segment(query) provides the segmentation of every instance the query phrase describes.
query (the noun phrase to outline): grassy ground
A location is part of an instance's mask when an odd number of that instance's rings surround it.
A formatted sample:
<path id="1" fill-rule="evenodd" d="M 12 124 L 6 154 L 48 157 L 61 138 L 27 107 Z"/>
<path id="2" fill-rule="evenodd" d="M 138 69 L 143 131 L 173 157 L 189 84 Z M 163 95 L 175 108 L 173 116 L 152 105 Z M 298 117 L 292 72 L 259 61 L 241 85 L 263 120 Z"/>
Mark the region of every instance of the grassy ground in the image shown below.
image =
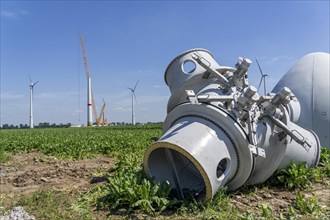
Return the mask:
<path id="1" fill-rule="evenodd" d="M 330 151 L 323 148 L 320 166 L 310 170 L 303 164 L 296 165 L 292 164 L 288 169 L 278 172 L 264 184 L 253 186 L 245 186 L 234 192 L 228 192 L 224 189 L 220 190 L 211 202 L 205 203 L 198 203 L 192 199 L 182 202 L 169 198 L 170 190 L 166 185 L 154 184 L 146 179 L 142 171 L 141 163 L 144 150 L 151 142 L 150 137 L 159 137 L 161 132 L 161 126 L 144 126 L 140 127 L 124 127 L 81 129 L 37 129 L 31 130 L 1 131 L 0 148 L 0 175 L 1 179 L 0 196 L 0 214 L 16 206 L 21 205 L 31 214 L 38 219 L 175 219 L 330 219 Z"/>

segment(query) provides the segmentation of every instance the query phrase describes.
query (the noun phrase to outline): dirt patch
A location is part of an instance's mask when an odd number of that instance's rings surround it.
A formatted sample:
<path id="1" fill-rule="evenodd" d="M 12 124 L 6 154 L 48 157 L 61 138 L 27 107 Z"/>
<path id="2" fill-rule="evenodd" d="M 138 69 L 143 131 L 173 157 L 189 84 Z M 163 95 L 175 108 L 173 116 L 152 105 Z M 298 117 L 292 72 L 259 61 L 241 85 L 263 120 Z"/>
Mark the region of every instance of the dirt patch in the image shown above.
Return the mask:
<path id="1" fill-rule="evenodd" d="M 38 153 L 32 152 L 34 153 L 27 153 L 14 155 L 10 161 L 5 164 L 0 164 L 0 191 L 2 203 L 6 203 L 5 199 L 17 198 L 23 195 L 27 195 L 40 190 L 46 189 L 64 190 L 69 188 L 82 189 L 90 187 L 93 174 L 107 170 L 112 166 L 113 162 L 111 158 L 102 156 L 91 159 L 75 161 L 60 160 L 54 157 L 48 156 Z"/>
<path id="2" fill-rule="evenodd" d="M 280 190 L 276 189 L 266 190 L 264 191 L 259 189 L 259 190 L 245 194 L 241 192 L 234 193 L 231 200 L 232 204 L 239 210 L 243 212 L 248 209 L 252 211 L 260 212 L 260 207 L 262 204 L 266 204 L 272 207 L 273 211 L 278 214 L 286 212 L 289 206 L 293 206 L 296 196 L 296 192 L 289 192 L 285 189 Z"/>
<path id="3" fill-rule="evenodd" d="M 240 191 L 240 190 L 231 194 L 231 202 L 234 207 L 244 213 L 247 209 L 251 211 L 259 214 L 260 217 L 261 213 L 261 205 L 265 204 L 266 205 L 271 207 L 274 215 L 278 216 L 287 212 L 289 207 L 293 207 L 295 204 L 297 195 L 299 190 L 297 189 L 295 190 L 278 187 L 280 188 L 271 187 L 271 188 L 258 189 L 257 186 L 255 189 L 251 188 L 249 192 Z M 301 191 L 305 198 L 310 198 L 314 193 L 318 203 L 328 214 L 330 211 L 330 182 L 329 178 L 325 178 L 323 183 L 314 183 L 310 189 Z"/>

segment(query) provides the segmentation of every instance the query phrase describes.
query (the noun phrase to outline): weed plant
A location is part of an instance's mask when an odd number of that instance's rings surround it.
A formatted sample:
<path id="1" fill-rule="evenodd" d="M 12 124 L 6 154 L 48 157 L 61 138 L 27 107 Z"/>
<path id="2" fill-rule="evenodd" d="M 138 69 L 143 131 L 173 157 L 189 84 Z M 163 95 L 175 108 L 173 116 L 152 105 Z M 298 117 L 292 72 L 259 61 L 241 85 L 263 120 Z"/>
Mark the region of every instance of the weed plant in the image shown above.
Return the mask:
<path id="1" fill-rule="evenodd" d="M 109 183 L 103 189 L 102 196 L 97 202 L 97 206 L 102 209 L 106 209 L 117 214 L 130 214 L 136 212 L 141 212 L 149 214 L 153 216 L 159 216 L 165 209 L 169 212 L 175 212 L 180 215 L 194 217 L 199 216 L 201 212 L 202 214 L 201 218 L 214 219 L 233 219 L 235 212 L 230 205 L 230 201 L 225 188 L 219 190 L 212 200 L 204 203 L 198 202 L 192 197 L 188 197 L 185 201 L 180 201 L 171 196 L 171 188 L 167 182 L 155 183 L 146 177 L 142 169 L 142 167 L 137 165 L 140 157 L 136 154 L 128 154 L 119 156 L 116 163 L 108 175 Z"/>
<path id="2" fill-rule="evenodd" d="M 320 210 L 321 212 L 321 207 L 318 205 L 315 194 L 312 194 L 311 198 L 306 199 L 304 195 L 300 192 L 298 192 L 295 203 L 295 208 L 300 211 L 301 214 L 307 214 L 307 213 L 311 214 L 318 213 Z"/>
<path id="3" fill-rule="evenodd" d="M 330 177 L 330 149 L 322 147 L 320 155 L 320 159 L 318 167 L 308 167 L 306 162 L 295 163 L 292 161 L 289 167 L 285 169 L 279 170 L 269 179 L 268 179 L 264 185 L 278 186 L 282 186 L 286 188 L 293 189 L 306 189 L 310 187 L 313 182 L 321 181 L 326 177 Z"/>
<path id="4" fill-rule="evenodd" d="M 98 202 L 98 206 L 104 208 L 111 210 L 118 210 L 125 213 L 130 213 L 134 210 L 140 210 L 143 212 L 154 215 L 160 213 L 172 203 L 168 198 L 171 188 L 167 182 L 154 184 L 153 181 L 148 180 L 143 171 L 141 166 L 137 165 L 138 158 L 139 158 L 137 154 L 129 154 L 127 155 L 121 155 L 115 165 L 111 170 L 112 174 L 108 176 L 109 182 L 106 188 L 106 195 L 101 198 Z"/>
<path id="5" fill-rule="evenodd" d="M 319 163 L 319 168 L 320 176 L 323 177 L 330 177 L 330 149 L 323 147 L 321 151 Z"/>
<path id="6" fill-rule="evenodd" d="M 10 158 L 6 152 L 5 152 L 4 148 L 0 145 L 0 163 L 4 163 L 8 161 Z"/>
<path id="7" fill-rule="evenodd" d="M 285 188 L 290 188 L 288 189 L 297 188 L 302 188 L 302 189 L 310 187 L 312 182 L 311 183 L 313 176 L 313 170 L 308 168 L 306 162 L 301 162 L 297 164 L 293 162 L 291 162 L 290 166 L 286 169 L 281 170 L 279 171 L 275 174 L 277 182 L 275 181 L 273 182 L 277 185 L 284 185 Z"/>

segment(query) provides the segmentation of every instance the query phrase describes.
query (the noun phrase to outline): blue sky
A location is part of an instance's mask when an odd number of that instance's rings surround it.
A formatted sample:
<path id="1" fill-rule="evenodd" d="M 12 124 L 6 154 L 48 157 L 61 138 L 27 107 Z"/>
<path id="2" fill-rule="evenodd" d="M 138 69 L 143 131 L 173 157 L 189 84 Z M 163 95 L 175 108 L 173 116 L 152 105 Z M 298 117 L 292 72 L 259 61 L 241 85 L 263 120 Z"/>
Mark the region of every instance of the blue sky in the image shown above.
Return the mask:
<path id="1" fill-rule="evenodd" d="M 140 79 L 139 85 L 136 90 L 137 102 L 136 120 L 140 122 L 163 121 L 166 115 L 166 106 L 170 93 L 164 81 L 164 71 L 173 58 L 186 50 L 194 48 L 205 48 L 212 52 L 219 64 L 233 67 L 239 56 L 246 57 L 252 60 L 257 57 L 264 72 L 271 76 L 267 80 L 268 87 L 272 88 L 285 72 L 300 58 L 309 53 L 318 51 L 329 52 L 329 1 L 152 1 L 1 1 L 1 89 L 1 124 L 29 124 L 29 73 L 33 81 L 40 80 L 34 90 L 34 120 L 36 125 L 40 122 L 86 124 L 86 80 L 82 54 L 77 29 L 84 35 L 89 69 L 92 76 L 93 91 L 97 108 L 101 110 L 102 96 L 107 104 L 106 116 L 110 122 L 131 122 L 131 97 L 127 87 L 131 87 Z M 254 62 L 249 71 L 250 84 L 257 86 L 261 76 Z"/>

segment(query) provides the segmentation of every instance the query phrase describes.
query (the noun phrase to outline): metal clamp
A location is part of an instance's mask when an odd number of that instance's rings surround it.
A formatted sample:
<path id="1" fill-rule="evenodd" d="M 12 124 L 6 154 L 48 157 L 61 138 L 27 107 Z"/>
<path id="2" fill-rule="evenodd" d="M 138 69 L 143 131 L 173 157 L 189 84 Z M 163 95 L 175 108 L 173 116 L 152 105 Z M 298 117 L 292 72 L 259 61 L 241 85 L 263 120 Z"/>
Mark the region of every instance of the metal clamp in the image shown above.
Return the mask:
<path id="1" fill-rule="evenodd" d="M 211 67 L 210 61 L 209 63 L 204 57 L 197 53 L 194 53 L 192 56 L 193 59 L 196 60 L 197 63 L 201 65 L 204 69 L 218 78 L 225 87 L 229 86 L 229 82 L 226 77 L 219 73 L 218 71 Z"/>
<path id="2" fill-rule="evenodd" d="M 253 145 L 249 145 L 249 146 L 251 153 L 257 156 L 262 156 L 260 157 L 266 158 L 266 155 L 265 150 L 259 147 Z"/>
<path id="3" fill-rule="evenodd" d="M 197 98 L 193 90 L 185 90 L 186 93 L 190 102 L 190 104 L 197 104 L 199 103 Z"/>
<path id="4" fill-rule="evenodd" d="M 307 152 L 311 148 L 313 144 L 312 143 L 310 140 L 304 137 L 296 130 L 292 130 L 281 121 L 280 120 L 273 117 L 269 115 L 266 115 L 275 125 L 279 127 L 288 135 L 294 140 L 302 146 Z"/>

